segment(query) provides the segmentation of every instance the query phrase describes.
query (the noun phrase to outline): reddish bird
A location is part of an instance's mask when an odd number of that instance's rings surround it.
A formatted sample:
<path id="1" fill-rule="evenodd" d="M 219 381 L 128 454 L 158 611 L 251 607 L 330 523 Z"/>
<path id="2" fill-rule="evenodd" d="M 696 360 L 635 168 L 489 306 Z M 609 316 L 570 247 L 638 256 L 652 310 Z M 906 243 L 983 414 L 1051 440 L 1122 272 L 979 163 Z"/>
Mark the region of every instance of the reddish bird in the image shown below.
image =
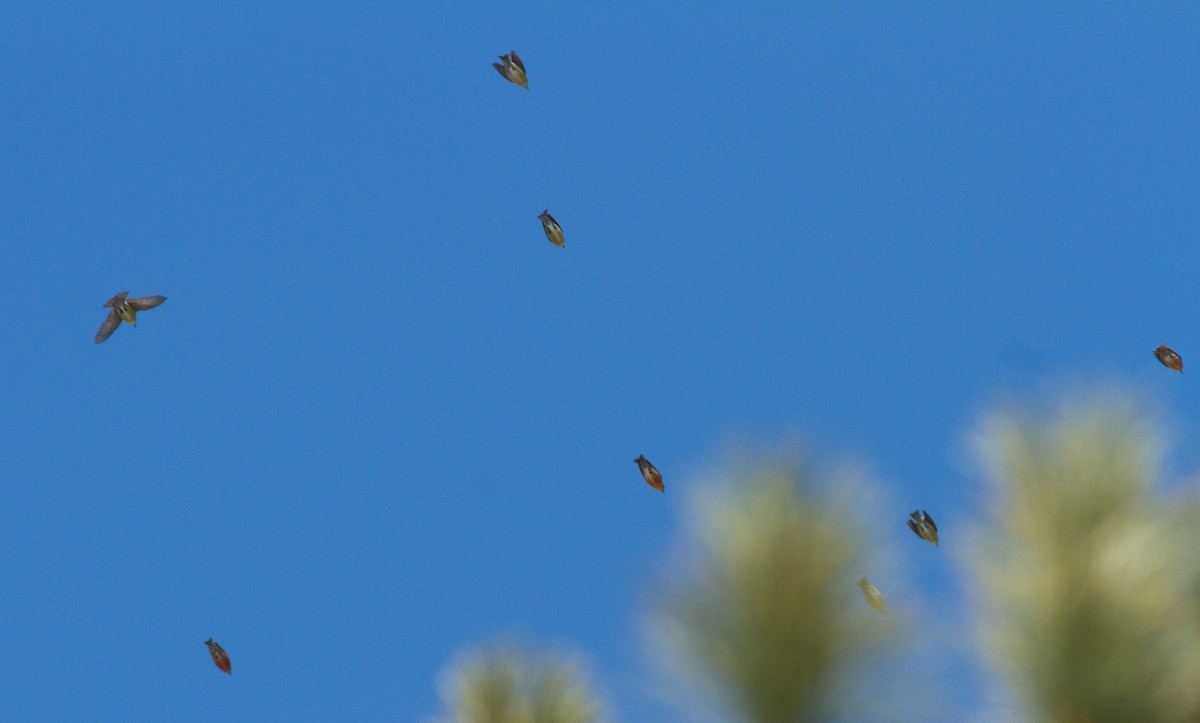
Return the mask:
<path id="1" fill-rule="evenodd" d="M 231 662 L 229 657 L 220 645 L 210 638 L 205 643 L 208 647 L 214 663 L 219 669 L 231 675 Z"/>
<path id="2" fill-rule="evenodd" d="M 638 465 L 644 479 L 649 485 L 660 492 L 665 491 L 662 476 L 652 463 L 643 456 L 645 455 L 641 455 L 633 461 Z"/>
<path id="3" fill-rule="evenodd" d="M 1183 369 L 1183 364 L 1181 356 L 1164 344 L 1154 350 L 1153 353 L 1162 364 L 1168 368 L 1182 373 Z"/>

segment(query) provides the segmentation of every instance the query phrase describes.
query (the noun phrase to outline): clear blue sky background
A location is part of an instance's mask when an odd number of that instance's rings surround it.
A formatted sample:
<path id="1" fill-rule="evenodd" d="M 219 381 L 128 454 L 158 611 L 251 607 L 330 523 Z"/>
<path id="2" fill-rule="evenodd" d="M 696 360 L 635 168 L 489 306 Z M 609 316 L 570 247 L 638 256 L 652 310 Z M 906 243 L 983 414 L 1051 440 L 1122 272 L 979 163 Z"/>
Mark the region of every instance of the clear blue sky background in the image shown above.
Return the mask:
<path id="1" fill-rule="evenodd" d="M 462 648 L 509 637 L 582 651 L 622 721 L 677 720 L 642 638 L 642 612 L 672 557 L 698 477 L 737 439 L 777 439 L 798 431 L 821 464 L 861 460 L 898 504 L 885 536 L 901 548 L 940 631 L 963 626 L 967 600 L 948 547 L 978 510 L 983 479 L 965 451 L 979 415 L 999 402 L 1109 379 L 1146 390 L 1183 439 L 1200 427 L 1192 381 L 1161 368 L 1149 352 L 1166 341 L 1190 362 L 1200 350 L 1196 311 L 1200 10 L 1072 3 L 766 4 L 736 9 L 703 3 L 598 5 L 206 4 L 118 3 L 102 10 L 67 1 L 0 7 L 0 301 L 7 314 L 0 423 L 0 638 L 8 655 L 0 690 L 6 720 L 421 720 L 438 712 L 437 676 Z M 947 701 L 947 722 L 984 709 L 987 686 L 965 650 L 923 679 Z M 99 347 L 91 343 L 107 298 L 122 290 L 170 298 Z M 928 508 L 943 528 L 942 548 L 926 547 L 903 527 L 906 512 Z M 529 91 L 505 82 L 489 64 L 514 47 L 528 65 Z M 651 491 L 630 461 L 644 452 L 665 474 L 667 494 Z M 566 230 L 565 251 L 547 242 L 536 216 L 548 207 Z M 232 679 L 214 669 L 202 642 L 211 635 L 232 655 Z"/>

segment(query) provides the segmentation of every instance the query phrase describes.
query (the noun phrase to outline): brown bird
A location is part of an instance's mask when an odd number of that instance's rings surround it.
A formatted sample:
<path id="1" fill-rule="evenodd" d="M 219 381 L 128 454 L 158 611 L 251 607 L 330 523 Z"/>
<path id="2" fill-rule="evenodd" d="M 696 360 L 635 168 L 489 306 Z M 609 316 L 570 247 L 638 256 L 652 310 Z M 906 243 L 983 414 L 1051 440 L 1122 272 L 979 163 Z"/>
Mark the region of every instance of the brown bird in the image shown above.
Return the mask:
<path id="1" fill-rule="evenodd" d="M 565 247 L 565 243 L 563 231 L 561 227 L 555 219 L 549 214 L 548 210 L 544 210 L 538 217 L 542 222 L 546 236 L 552 243 L 561 248 Z"/>
<path id="2" fill-rule="evenodd" d="M 936 525 L 931 517 L 924 511 L 915 511 L 910 514 L 911 519 L 906 522 L 913 532 L 923 539 L 932 543 L 938 546 L 938 533 Z"/>
<path id="3" fill-rule="evenodd" d="M 1168 368 L 1182 373 L 1183 369 L 1183 364 L 1181 356 L 1164 344 L 1154 350 L 1153 353 L 1162 364 Z"/>
<path id="4" fill-rule="evenodd" d="M 528 81 L 524 65 L 514 50 L 509 54 L 499 56 L 503 64 L 493 62 L 492 65 L 502 76 L 513 83 L 528 89 Z"/>
<path id="5" fill-rule="evenodd" d="M 219 669 L 231 675 L 231 665 L 230 658 L 219 644 L 214 642 L 211 638 L 204 642 L 208 647 L 214 663 Z"/>
<path id="6" fill-rule="evenodd" d="M 662 476 L 652 463 L 643 456 L 645 455 L 641 455 L 633 461 L 637 464 L 645 481 L 652 487 L 661 492 L 665 491 Z"/>
<path id="7" fill-rule="evenodd" d="M 94 338 L 95 343 L 99 344 L 106 340 L 114 332 L 121 322 L 125 321 L 136 326 L 136 313 L 158 306 L 166 300 L 166 296 L 152 296 L 127 299 L 128 290 L 118 294 L 106 302 L 102 308 L 111 308 L 112 310 L 99 328 Z"/>

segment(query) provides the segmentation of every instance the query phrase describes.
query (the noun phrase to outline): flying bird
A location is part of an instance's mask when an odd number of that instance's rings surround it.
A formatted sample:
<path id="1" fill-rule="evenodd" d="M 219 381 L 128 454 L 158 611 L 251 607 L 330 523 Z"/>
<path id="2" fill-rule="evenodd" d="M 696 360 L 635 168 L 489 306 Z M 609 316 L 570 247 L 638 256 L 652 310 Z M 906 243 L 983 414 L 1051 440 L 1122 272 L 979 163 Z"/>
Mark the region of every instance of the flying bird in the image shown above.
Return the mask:
<path id="1" fill-rule="evenodd" d="M 885 608 L 884 598 L 878 589 L 869 583 L 865 578 L 861 578 L 857 584 L 863 591 L 864 596 L 868 604 L 882 614 Z"/>
<path id="2" fill-rule="evenodd" d="M 650 461 L 645 458 L 643 454 L 633 461 L 637 464 L 645 481 L 652 487 L 661 492 L 665 490 L 661 474 L 659 472 Z"/>
<path id="3" fill-rule="evenodd" d="M 94 338 L 96 344 L 102 343 L 114 332 L 121 322 L 125 321 L 136 326 L 136 313 L 156 307 L 165 301 L 167 297 L 159 295 L 127 299 L 128 290 L 118 294 L 106 302 L 102 308 L 108 308 L 112 309 L 98 330 Z"/>
<path id="4" fill-rule="evenodd" d="M 548 210 L 544 210 L 538 217 L 542 222 L 547 237 L 552 243 L 561 248 L 565 247 L 564 235 L 561 227 L 555 219 L 549 214 Z"/>
<path id="5" fill-rule="evenodd" d="M 1182 373 L 1183 369 L 1182 357 L 1164 344 L 1154 350 L 1153 353 L 1162 364 L 1168 368 Z"/>
<path id="6" fill-rule="evenodd" d="M 528 87 L 528 81 L 524 65 L 514 50 L 508 54 L 499 56 L 502 63 L 492 63 L 493 67 L 505 78 L 511 82 L 527 89 Z"/>
<path id="7" fill-rule="evenodd" d="M 911 530 L 921 538 L 938 546 L 938 536 L 937 527 L 932 518 L 924 511 L 915 511 L 910 514 L 911 519 L 906 522 Z"/>
<path id="8" fill-rule="evenodd" d="M 230 658 L 220 645 L 210 638 L 205 643 L 208 647 L 214 663 L 219 669 L 231 675 L 231 665 Z"/>

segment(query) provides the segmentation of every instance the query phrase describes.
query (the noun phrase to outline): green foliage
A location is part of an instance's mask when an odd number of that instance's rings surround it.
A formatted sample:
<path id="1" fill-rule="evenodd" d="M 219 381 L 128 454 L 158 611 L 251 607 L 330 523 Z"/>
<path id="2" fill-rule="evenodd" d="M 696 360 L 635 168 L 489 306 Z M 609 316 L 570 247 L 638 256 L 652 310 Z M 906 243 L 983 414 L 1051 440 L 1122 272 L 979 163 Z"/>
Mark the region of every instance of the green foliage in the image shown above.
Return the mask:
<path id="1" fill-rule="evenodd" d="M 968 558 L 980 604 L 978 624 L 982 652 L 1020 700 L 1022 720 L 1071 721 L 1196 721 L 1200 715 L 1200 619 L 1195 592 L 1200 578 L 1200 559 L 1193 544 L 1196 506 L 1188 503 L 1189 519 L 1168 510 L 1154 493 L 1156 444 L 1147 426 L 1125 407 L 1111 405 L 1068 415 L 1051 426 L 1011 419 L 996 422 L 985 436 L 985 449 L 998 495 L 988 528 L 979 534 Z"/>
<path id="2" fill-rule="evenodd" d="M 695 563 L 690 575 L 667 594 L 653 628 L 666 650 L 702 688 L 740 720 L 768 723 L 792 721 L 825 721 L 848 716 L 880 720 L 862 709 L 861 684 L 869 678 L 862 664 L 866 657 L 879 657 L 889 646 L 895 615 L 881 616 L 867 605 L 855 583 L 865 574 L 872 574 L 868 526 L 861 521 L 862 491 L 850 478 L 823 486 L 790 470 L 768 470 L 739 481 L 739 487 L 710 498 L 701 510 Z"/>
<path id="3" fill-rule="evenodd" d="M 1156 487 L 1158 444 L 1148 425 L 1127 406 L 1110 404 L 1065 414 L 1051 424 L 1011 417 L 996 420 L 980 439 L 994 482 L 990 516 L 965 545 L 961 532 L 942 541 L 957 548 L 971 575 L 977 643 L 1012 704 L 1010 720 L 1065 723 L 1123 723 L 1127 721 L 1200 721 L 1200 498 L 1169 499 Z M 939 625 L 918 630 L 906 624 L 906 604 L 915 593 L 900 583 L 874 532 L 882 519 L 902 530 L 903 513 L 876 513 L 870 489 L 853 476 L 827 480 L 788 469 L 758 467 L 739 474 L 700 504 L 684 567 L 657 601 L 650 628 L 667 661 L 693 685 L 688 701 L 706 720 L 717 709 L 748 723 L 804 723 L 809 721 L 938 719 L 904 673 L 915 668 L 927 671 L 956 642 L 938 635 Z M 572 664 L 506 649 L 473 656 L 457 667 L 447 691 L 445 723 L 584 723 L 598 720 L 600 705 Z M 886 614 L 872 611 L 855 583 L 866 576 L 887 596 Z M 897 657 L 916 645 L 930 657 L 920 662 Z M 939 551 L 922 543 L 913 550 L 928 555 Z"/>
<path id="4" fill-rule="evenodd" d="M 443 697 L 447 712 L 442 719 L 444 723 L 594 723 L 601 720 L 599 700 L 594 696 L 582 674 L 574 663 L 551 656 L 537 657 L 509 647 L 472 654 L 459 663 L 451 673 Z"/>

